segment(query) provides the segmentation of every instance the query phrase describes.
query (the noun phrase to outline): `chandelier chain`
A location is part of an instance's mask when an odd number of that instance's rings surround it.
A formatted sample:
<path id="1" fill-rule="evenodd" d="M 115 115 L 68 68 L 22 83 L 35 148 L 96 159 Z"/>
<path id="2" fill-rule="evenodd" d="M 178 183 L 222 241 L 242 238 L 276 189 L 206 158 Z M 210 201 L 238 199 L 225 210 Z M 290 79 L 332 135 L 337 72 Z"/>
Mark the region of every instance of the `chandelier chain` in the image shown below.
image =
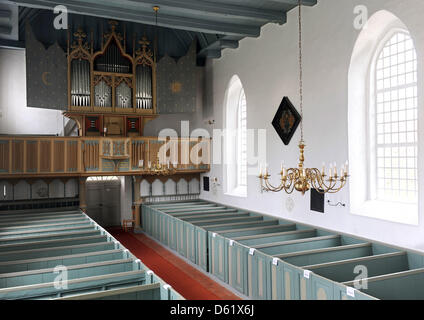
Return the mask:
<path id="1" fill-rule="evenodd" d="M 299 0 L 299 13 L 298 17 L 299 31 L 299 87 L 300 103 L 301 123 L 300 122 L 301 130 L 301 139 L 302 143 L 304 140 L 303 119 L 303 66 L 302 45 L 302 0 Z"/>
<path id="2" fill-rule="evenodd" d="M 308 168 L 304 166 L 305 157 L 304 154 L 305 149 L 303 123 L 303 67 L 302 44 L 302 0 L 298 0 L 299 8 L 298 24 L 299 30 L 299 93 L 300 97 L 301 129 L 301 139 L 299 143 L 299 151 L 300 153 L 298 166 L 286 169 L 282 162 L 280 174 L 281 178 L 279 186 L 273 186 L 270 181 L 270 176 L 266 165 L 264 173 L 262 169 L 262 165 L 260 165 L 260 170 L 259 177 L 261 184 L 261 191 L 266 191 L 277 192 L 284 191 L 288 194 L 292 194 L 295 190 L 304 195 L 308 191 L 313 189 L 322 194 L 328 193 L 333 194 L 338 192 L 343 189 L 347 182 L 349 177 L 348 162 L 341 169 L 339 175 L 336 164 L 330 166 L 329 174 L 328 175 L 324 164 L 322 170 L 315 168 Z"/>
<path id="3" fill-rule="evenodd" d="M 158 14 L 159 8 L 158 6 L 154 6 L 153 8 L 155 13 L 155 33 L 154 50 L 154 58 L 155 62 L 157 62 L 158 50 Z"/>

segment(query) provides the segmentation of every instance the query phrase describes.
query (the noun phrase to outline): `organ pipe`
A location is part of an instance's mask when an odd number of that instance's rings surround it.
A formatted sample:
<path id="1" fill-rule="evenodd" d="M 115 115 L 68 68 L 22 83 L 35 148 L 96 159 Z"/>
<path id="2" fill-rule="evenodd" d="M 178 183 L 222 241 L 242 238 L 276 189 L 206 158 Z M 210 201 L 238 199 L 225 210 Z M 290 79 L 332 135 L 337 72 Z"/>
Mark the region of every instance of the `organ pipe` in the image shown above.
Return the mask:
<path id="1" fill-rule="evenodd" d="M 153 109 L 152 99 L 153 101 L 152 84 L 152 68 L 147 65 L 138 65 L 136 72 L 136 79 L 137 87 L 136 93 L 137 109 Z"/>
<path id="2" fill-rule="evenodd" d="M 90 106 L 90 63 L 86 60 L 81 59 L 72 61 L 71 76 L 71 98 L 73 106 Z"/>

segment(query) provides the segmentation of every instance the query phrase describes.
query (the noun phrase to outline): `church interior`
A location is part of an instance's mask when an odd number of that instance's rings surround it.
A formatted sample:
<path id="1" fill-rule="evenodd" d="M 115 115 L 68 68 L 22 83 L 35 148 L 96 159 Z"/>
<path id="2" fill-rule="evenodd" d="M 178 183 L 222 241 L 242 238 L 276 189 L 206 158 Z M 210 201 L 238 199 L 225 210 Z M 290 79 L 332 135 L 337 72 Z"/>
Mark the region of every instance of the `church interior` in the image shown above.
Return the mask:
<path id="1" fill-rule="evenodd" d="M 417 161 L 424 156 L 424 111 L 424 94 L 422 85 L 424 78 L 424 3 L 419 0 L 122 0 L 118 1 L 0 0 L 0 300 L 419 300 L 424 299 L 424 190 L 424 162 Z"/>

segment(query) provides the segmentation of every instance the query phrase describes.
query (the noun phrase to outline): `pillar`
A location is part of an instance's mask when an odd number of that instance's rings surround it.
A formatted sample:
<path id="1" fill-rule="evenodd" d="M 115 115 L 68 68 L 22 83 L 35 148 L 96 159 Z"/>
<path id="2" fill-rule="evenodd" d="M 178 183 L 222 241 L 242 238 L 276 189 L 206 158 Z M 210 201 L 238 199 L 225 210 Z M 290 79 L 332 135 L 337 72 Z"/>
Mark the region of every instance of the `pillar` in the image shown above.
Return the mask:
<path id="1" fill-rule="evenodd" d="M 79 194 L 80 206 L 81 210 L 85 212 L 87 208 L 86 197 L 86 183 L 87 177 L 80 177 L 79 180 Z"/>
<path id="2" fill-rule="evenodd" d="M 133 215 L 135 221 L 134 225 L 134 229 L 139 229 L 141 228 L 140 224 L 141 214 L 140 207 L 141 209 L 142 199 L 140 193 L 142 178 L 141 176 L 135 176 L 134 178 L 133 176 L 134 188 L 134 201 L 133 206 L 134 210 Z"/>

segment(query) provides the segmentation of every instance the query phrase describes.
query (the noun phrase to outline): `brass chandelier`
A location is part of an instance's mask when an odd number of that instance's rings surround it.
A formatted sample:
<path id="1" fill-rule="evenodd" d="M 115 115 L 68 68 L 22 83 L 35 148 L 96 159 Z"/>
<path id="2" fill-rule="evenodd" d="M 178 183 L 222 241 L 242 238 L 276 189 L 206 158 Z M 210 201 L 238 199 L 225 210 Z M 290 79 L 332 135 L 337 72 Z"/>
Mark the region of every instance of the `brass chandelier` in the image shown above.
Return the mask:
<path id="1" fill-rule="evenodd" d="M 321 194 L 330 193 L 330 194 L 339 192 L 346 184 L 349 176 L 348 161 L 341 170 L 339 175 L 336 164 L 330 166 L 329 174 L 326 173 L 325 163 L 321 171 L 315 168 L 305 168 L 304 163 L 305 159 L 304 154 L 305 147 L 303 129 L 303 79 L 302 56 L 302 0 L 299 0 L 299 68 L 300 72 L 299 77 L 299 86 L 301 118 L 301 139 L 299 143 L 300 154 L 298 167 L 287 169 L 282 165 L 280 174 L 281 180 L 279 187 L 275 187 L 269 182 L 270 175 L 266 166 L 264 173 L 261 166 L 259 177 L 261 184 L 261 190 L 265 191 L 274 192 L 284 191 L 288 194 L 292 194 L 295 190 L 299 192 L 303 195 L 312 188 Z"/>
<path id="2" fill-rule="evenodd" d="M 160 163 L 159 156 L 158 156 L 156 162 L 152 164 L 151 161 L 148 161 L 147 169 L 144 165 L 144 161 L 142 160 L 139 161 L 139 167 L 143 172 L 146 175 L 150 175 L 165 176 L 172 175 L 176 173 L 176 168 L 175 170 L 173 163 L 172 166 L 169 160 L 166 165 Z"/>

